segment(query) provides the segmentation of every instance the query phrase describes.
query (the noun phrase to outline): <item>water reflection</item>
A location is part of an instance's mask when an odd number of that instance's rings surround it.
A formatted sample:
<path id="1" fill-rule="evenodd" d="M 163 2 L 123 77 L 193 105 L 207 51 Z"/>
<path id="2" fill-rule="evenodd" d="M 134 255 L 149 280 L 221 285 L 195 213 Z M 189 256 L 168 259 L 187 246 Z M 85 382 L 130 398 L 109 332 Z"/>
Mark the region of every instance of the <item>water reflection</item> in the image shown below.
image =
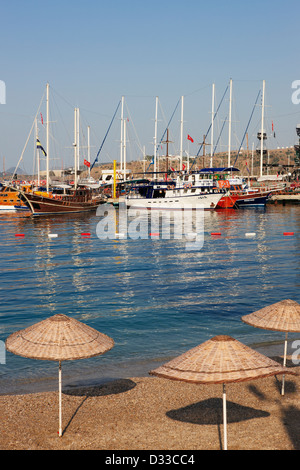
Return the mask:
<path id="1" fill-rule="evenodd" d="M 54 313 L 64 313 L 83 321 L 113 337 L 117 345 L 104 360 L 118 363 L 122 360 L 153 358 L 153 354 L 164 356 L 171 355 L 181 347 L 186 350 L 214 334 L 225 333 L 249 343 L 252 336 L 266 338 L 269 333 L 249 330 L 240 320 L 240 316 L 285 298 L 298 300 L 299 276 L 299 244 L 300 208 L 267 207 L 266 211 L 246 210 L 204 212 L 204 243 L 201 249 L 190 251 L 186 250 L 187 237 L 177 238 L 173 235 L 185 231 L 181 216 L 176 214 L 170 218 L 170 225 L 163 221 L 151 226 L 150 213 L 141 222 L 147 226 L 147 238 L 116 237 L 115 233 L 121 233 L 118 223 L 118 211 L 115 212 L 114 238 L 99 239 L 95 233 L 100 218 L 93 214 L 76 216 L 44 218 L 12 217 L 0 217 L 1 267 L 0 300 L 1 334 L 5 337 L 13 331 L 27 326 Z M 189 230 L 196 231 L 195 214 L 190 213 Z M 9 358 L 13 365 L 7 374 L 17 371 L 19 366 L 15 358 Z M 295 231 L 295 236 L 288 239 L 283 237 L 284 230 Z M 255 232 L 256 236 L 252 238 L 245 237 L 245 232 Z M 15 239 L 15 233 L 24 233 L 24 239 Z M 85 232 L 91 233 L 91 237 L 85 239 L 80 235 Z M 59 237 L 50 239 L 48 233 L 56 233 Z M 221 232 L 219 237 L 212 237 L 211 232 Z M 34 364 L 43 371 L 45 366 Z"/>

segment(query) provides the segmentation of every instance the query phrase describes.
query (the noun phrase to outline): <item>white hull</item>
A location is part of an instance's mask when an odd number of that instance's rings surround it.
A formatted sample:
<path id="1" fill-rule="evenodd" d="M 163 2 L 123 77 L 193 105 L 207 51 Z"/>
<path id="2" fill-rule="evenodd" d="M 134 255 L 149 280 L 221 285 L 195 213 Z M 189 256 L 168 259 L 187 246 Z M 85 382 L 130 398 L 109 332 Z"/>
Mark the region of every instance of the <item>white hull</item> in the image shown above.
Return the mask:
<path id="1" fill-rule="evenodd" d="M 156 209 L 160 210 L 171 209 L 175 210 L 188 209 L 196 209 L 197 207 L 201 208 L 205 210 L 214 210 L 220 200 L 224 195 L 224 194 L 215 193 L 217 194 L 204 193 L 206 194 L 189 195 L 183 196 L 176 196 L 170 197 L 167 195 L 163 198 L 146 198 L 130 196 L 125 197 L 125 202 L 127 207 L 139 209 Z"/>
<path id="2" fill-rule="evenodd" d="M 0 212 L 16 212 L 17 210 L 14 205 L 0 205 Z"/>

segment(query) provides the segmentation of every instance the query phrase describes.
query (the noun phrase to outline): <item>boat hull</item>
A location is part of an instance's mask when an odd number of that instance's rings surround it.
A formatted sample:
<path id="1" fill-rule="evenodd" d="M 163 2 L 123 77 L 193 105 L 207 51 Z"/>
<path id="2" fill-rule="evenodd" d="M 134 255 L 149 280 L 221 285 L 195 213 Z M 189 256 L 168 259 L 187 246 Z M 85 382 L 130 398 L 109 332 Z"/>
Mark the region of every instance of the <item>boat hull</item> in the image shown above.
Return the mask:
<path id="1" fill-rule="evenodd" d="M 237 196 L 229 195 L 224 195 L 220 200 L 217 205 L 217 209 L 231 209 L 236 207 L 236 202 L 238 199 L 238 197 Z"/>
<path id="2" fill-rule="evenodd" d="M 29 193 L 21 193 L 21 199 L 29 208 L 34 216 L 56 214 L 62 214 L 86 212 L 96 210 L 98 206 L 107 201 L 101 197 L 92 199 L 88 199 L 83 196 L 81 197 L 65 196 L 67 197 L 62 196 L 60 199 L 37 195 Z"/>
<path id="3" fill-rule="evenodd" d="M 204 194 L 192 196 L 179 196 L 160 198 L 149 198 L 135 197 L 125 196 L 125 203 L 127 207 L 139 209 L 175 210 L 190 209 L 197 209 L 198 207 L 205 210 L 214 210 L 219 202 L 223 195 L 218 193 L 214 194 L 206 193 L 208 194 Z"/>
<path id="4" fill-rule="evenodd" d="M 16 212 L 17 210 L 14 205 L 2 205 L 1 203 L 0 208 L 0 212 Z"/>
<path id="5" fill-rule="evenodd" d="M 238 198 L 236 202 L 237 207 L 261 206 L 265 206 L 270 196 L 269 192 L 265 194 L 259 194 L 255 195 L 255 194 L 242 195 L 238 196 Z"/>
<path id="6" fill-rule="evenodd" d="M 0 193 L 0 212 L 9 212 L 24 211 L 28 211 L 28 207 L 20 200 L 19 196 L 19 192 L 16 190 L 12 190 L 9 188 L 4 188 Z"/>

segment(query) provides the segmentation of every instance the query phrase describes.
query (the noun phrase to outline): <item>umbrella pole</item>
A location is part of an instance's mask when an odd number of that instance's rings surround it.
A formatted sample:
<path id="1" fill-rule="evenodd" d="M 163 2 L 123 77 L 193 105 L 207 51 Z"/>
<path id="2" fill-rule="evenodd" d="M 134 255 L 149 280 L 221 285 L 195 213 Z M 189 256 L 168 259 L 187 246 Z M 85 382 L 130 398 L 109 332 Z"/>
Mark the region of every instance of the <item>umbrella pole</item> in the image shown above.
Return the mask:
<path id="1" fill-rule="evenodd" d="M 58 433 L 60 438 L 62 435 L 62 374 L 61 365 L 61 361 L 59 361 L 59 431 Z"/>
<path id="2" fill-rule="evenodd" d="M 227 416 L 226 397 L 226 386 L 227 385 L 223 384 L 223 418 L 224 436 L 224 450 L 227 450 Z"/>
<path id="3" fill-rule="evenodd" d="M 286 363 L 287 349 L 287 342 L 288 334 L 286 331 L 285 338 L 284 351 L 284 355 L 283 366 L 286 367 Z M 285 378 L 285 375 L 283 375 L 282 378 L 282 386 L 281 395 L 284 395 Z"/>

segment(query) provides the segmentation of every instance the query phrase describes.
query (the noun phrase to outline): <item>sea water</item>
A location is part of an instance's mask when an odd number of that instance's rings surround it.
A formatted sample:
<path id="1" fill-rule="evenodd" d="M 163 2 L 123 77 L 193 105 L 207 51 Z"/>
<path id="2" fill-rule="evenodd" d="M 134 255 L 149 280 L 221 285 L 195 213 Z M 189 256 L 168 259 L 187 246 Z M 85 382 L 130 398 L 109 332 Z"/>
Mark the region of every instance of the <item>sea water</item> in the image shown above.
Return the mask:
<path id="1" fill-rule="evenodd" d="M 204 213 L 203 244 L 195 249 L 187 249 L 186 237 L 164 237 L 160 230 L 153 233 L 149 224 L 148 237 L 139 238 L 120 233 L 112 238 L 98 238 L 97 229 L 100 219 L 97 213 L 32 218 L 23 214 L 1 214 L 0 219 L 0 340 L 2 346 L 10 334 L 58 313 L 64 314 L 83 322 L 114 339 L 115 347 L 100 357 L 63 362 L 63 385 L 70 386 L 97 384 L 110 379 L 147 375 L 150 370 L 216 335 L 227 334 L 252 347 L 279 342 L 281 351 L 284 333 L 262 330 L 247 325 L 240 320 L 242 316 L 285 299 L 299 301 L 300 269 L 300 205 L 267 205 L 266 208 L 209 211 Z M 24 358 L 8 352 L 2 350 L 2 360 L 0 364 L 0 393 L 23 393 L 57 389 L 57 363 Z M 291 340 L 300 338 L 300 333 L 288 334 Z"/>

